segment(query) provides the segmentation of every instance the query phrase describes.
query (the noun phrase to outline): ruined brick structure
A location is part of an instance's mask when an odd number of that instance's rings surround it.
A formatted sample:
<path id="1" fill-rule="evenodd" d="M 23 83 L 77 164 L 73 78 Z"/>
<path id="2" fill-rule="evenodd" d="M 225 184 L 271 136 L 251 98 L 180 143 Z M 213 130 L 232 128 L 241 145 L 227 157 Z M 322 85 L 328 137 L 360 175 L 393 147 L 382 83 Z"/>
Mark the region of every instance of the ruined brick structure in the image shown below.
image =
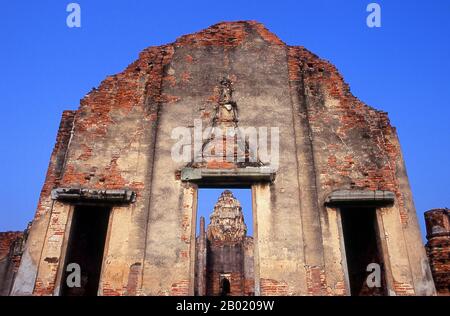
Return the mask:
<path id="1" fill-rule="evenodd" d="M 193 295 L 196 291 L 196 244 L 197 191 L 203 187 L 251 187 L 253 202 L 253 251 L 254 295 L 432 295 L 436 292 L 422 240 L 398 138 L 385 113 L 365 105 L 354 96 L 335 67 L 302 47 L 287 45 L 258 22 L 245 21 L 218 24 L 197 33 L 180 37 L 173 44 L 144 49 L 137 59 L 122 72 L 107 78 L 83 98 L 77 110 L 64 112 L 38 205 L 11 295 Z M 240 127 L 279 128 L 279 143 L 271 142 L 267 148 L 279 148 L 279 160 L 274 165 L 247 141 L 232 150 L 245 152 L 245 160 L 224 160 L 221 150 L 203 151 L 211 144 L 231 144 L 237 136 L 209 134 L 193 156 L 199 159 L 186 162 L 173 159 L 174 131 L 180 127 L 189 129 L 196 135 L 195 120 L 214 130 L 225 127 L 233 131 Z M 66 286 L 67 266 L 75 260 L 81 266 L 83 290 L 76 292 Z M 367 292 L 364 283 L 370 263 L 381 270 L 380 290 Z"/>
<path id="2" fill-rule="evenodd" d="M 197 239 L 197 252 L 196 295 L 223 296 L 249 296 L 254 295 L 254 270 L 253 272 L 254 261 L 253 238 L 247 235 L 247 228 L 239 201 L 234 197 L 230 191 L 225 190 L 220 197 L 210 218 L 211 222 L 208 226 L 207 233 L 204 229 L 204 218 L 201 218 L 200 231 L 200 235 Z"/>
<path id="3" fill-rule="evenodd" d="M 28 233 L 28 229 L 23 232 L 1 232 L 0 235 L 0 296 L 9 296 L 16 274 L 18 270 L 22 255 L 24 246 Z"/>
<path id="4" fill-rule="evenodd" d="M 435 283 L 436 289 L 440 295 L 450 296 L 450 209 L 434 209 L 425 213 L 428 243 L 426 244 L 426 248 L 430 263 Z"/>

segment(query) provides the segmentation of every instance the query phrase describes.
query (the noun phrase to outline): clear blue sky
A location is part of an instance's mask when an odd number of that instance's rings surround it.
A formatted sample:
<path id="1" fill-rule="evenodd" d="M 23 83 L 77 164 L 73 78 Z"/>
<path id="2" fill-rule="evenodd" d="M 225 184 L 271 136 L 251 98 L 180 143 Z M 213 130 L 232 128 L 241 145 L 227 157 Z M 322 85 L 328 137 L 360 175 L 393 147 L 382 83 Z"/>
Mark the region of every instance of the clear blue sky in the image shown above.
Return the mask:
<path id="1" fill-rule="evenodd" d="M 0 206 L 0 230 L 22 230 L 33 216 L 53 145 L 61 114 L 64 109 L 76 109 L 82 97 L 108 75 L 119 72 L 137 58 L 139 52 L 146 47 L 171 42 L 178 36 L 200 30 L 220 21 L 251 19 L 262 22 L 288 44 L 302 45 L 336 65 L 350 85 L 353 93 L 367 104 L 390 113 L 390 118 L 398 130 L 422 227 L 423 223 L 422 213 L 430 208 L 450 206 L 450 145 L 450 0 L 418 1 L 391 0 L 378 2 L 382 7 L 382 28 L 370 30 L 366 25 L 366 5 L 372 1 L 359 0 L 261 1 L 180 1 L 174 2 L 134 0 L 121 1 L 91 0 L 78 1 L 82 9 L 82 28 L 70 30 L 66 25 L 66 6 L 71 1 L 55 0 L 4 1 L 0 7 L 0 67 L 0 101 L 2 112 L 0 116 L 0 165 L 2 177 L 0 188 L 2 199 Z"/>

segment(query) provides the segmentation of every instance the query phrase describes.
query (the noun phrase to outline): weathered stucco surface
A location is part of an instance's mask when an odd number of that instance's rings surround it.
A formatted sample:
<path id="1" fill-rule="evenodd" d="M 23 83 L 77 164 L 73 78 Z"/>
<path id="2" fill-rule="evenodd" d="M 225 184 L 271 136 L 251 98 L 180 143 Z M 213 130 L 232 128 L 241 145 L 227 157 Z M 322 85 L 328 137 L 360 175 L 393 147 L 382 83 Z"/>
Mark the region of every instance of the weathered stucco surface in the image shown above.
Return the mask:
<path id="1" fill-rule="evenodd" d="M 210 125 L 217 99 L 220 79 L 226 77 L 233 82 L 234 98 L 238 105 L 240 126 L 280 127 L 280 163 L 273 183 L 253 182 L 255 241 L 255 294 L 260 295 L 348 295 L 338 209 L 324 205 L 327 196 L 335 190 L 378 190 L 395 192 L 395 203 L 377 210 L 384 256 L 387 267 L 389 293 L 399 295 L 433 295 L 435 291 L 422 241 L 398 139 L 387 115 L 364 104 L 354 97 L 334 66 L 301 47 L 288 46 L 257 22 L 219 23 L 200 32 L 182 37 L 172 44 L 145 49 L 134 62 L 121 73 L 107 78 L 83 98 L 78 110 L 64 113 L 36 214 L 13 290 L 12 295 L 58 295 L 73 208 L 70 203 L 51 200 L 51 190 L 58 187 L 77 187 L 97 189 L 129 189 L 136 193 L 135 203 L 112 206 L 99 291 L 99 295 L 185 295 L 194 293 L 195 229 L 197 184 L 181 181 L 179 171 L 186 166 L 171 159 L 171 149 L 175 142 L 170 136 L 175 127 L 192 127 L 195 119 L 202 119 L 204 126 Z"/>

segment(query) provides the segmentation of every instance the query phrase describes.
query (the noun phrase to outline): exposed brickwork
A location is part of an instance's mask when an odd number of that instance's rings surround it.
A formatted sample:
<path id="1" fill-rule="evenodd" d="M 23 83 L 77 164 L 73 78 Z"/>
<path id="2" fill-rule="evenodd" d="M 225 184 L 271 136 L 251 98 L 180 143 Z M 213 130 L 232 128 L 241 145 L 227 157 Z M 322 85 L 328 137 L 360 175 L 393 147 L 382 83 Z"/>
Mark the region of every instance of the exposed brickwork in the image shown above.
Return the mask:
<path id="1" fill-rule="evenodd" d="M 0 233 L 0 261 L 10 261 L 12 266 L 12 272 L 15 273 L 17 272 L 20 262 L 22 256 L 23 246 L 25 242 L 26 235 L 26 231 L 24 232 L 12 232 Z"/>
<path id="2" fill-rule="evenodd" d="M 46 254 L 43 258 L 44 259 L 40 266 L 44 265 L 47 270 L 47 275 L 43 278 L 40 276 L 37 277 L 34 290 L 35 294 L 45 296 L 52 295 L 55 289 L 56 277 L 59 265 L 59 257 L 61 252 L 62 242 L 64 238 L 68 213 L 58 208 L 53 208 L 51 215 L 47 233 L 48 239 L 44 247 Z"/>
<path id="3" fill-rule="evenodd" d="M 24 232 L 0 232 L 0 296 L 4 296 L 9 295 L 9 293 L 19 267 L 22 257 L 24 244 L 27 238 L 28 230 Z"/>
<path id="4" fill-rule="evenodd" d="M 73 123 L 76 111 L 64 111 L 62 115 L 61 122 L 58 131 L 55 146 L 51 155 L 46 177 L 40 196 L 36 214 L 35 216 L 35 220 L 39 219 L 39 217 L 50 210 L 52 202 L 50 196 L 52 189 L 58 186 L 60 178 L 65 166 L 64 165 L 68 147 L 72 135 Z"/>
<path id="5" fill-rule="evenodd" d="M 200 236 L 199 241 L 203 239 L 206 241 L 206 249 L 200 246 L 199 250 L 204 252 L 202 257 L 202 252 L 197 252 L 197 257 L 205 261 L 206 267 L 204 274 L 198 273 L 197 277 L 205 279 L 205 294 L 212 296 L 226 295 L 233 296 L 247 296 L 254 295 L 254 285 L 253 256 L 254 246 L 252 237 L 246 236 L 247 228 L 239 201 L 233 195 L 231 191 L 225 190 L 219 198 L 210 217 L 211 221 L 206 232 L 202 232 L 206 237 Z M 229 288 L 225 289 L 224 281 L 229 284 Z M 202 266 L 200 262 L 197 262 L 198 267 Z M 201 284 L 199 279 L 196 283 Z M 200 289 L 196 291 L 199 293 Z"/>
<path id="6" fill-rule="evenodd" d="M 256 29 L 259 35 L 267 42 L 274 45 L 285 45 L 277 36 L 270 32 L 261 24 L 254 21 L 242 21 L 240 22 L 225 22 L 219 23 L 197 33 L 183 36 L 178 39 L 175 44 L 177 47 L 186 46 L 195 47 L 214 46 L 218 46 L 226 48 L 233 48 L 241 45 L 249 34 L 249 27 Z M 188 60 L 191 61 L 191 60 L 188 56 Z"/>
<path id="7" fill-rule="evenodd" d="M 249 24 L 256 29 L 259 34 L 264 40 L 273 45 L 284 46 L 286 45 L 280 38 L 266 28 L 262 24 L 255 21 L 250 21 Z"/>
<path id="8" fill-rule="evenodd" d="M 289 295 L 288 286 L 287 282 L 282 281 L 278 281 L 270 279 L 261 279 L 260 282 L 260 287 L 261 295 L 266 296 L 285 296 Z"/>
<path id="9" fill-rule="evenodd" d="M 141 272 L 141 264 L 139 263 L 134 263 L 130 268 L 130 270 L 128 278 L 127 290 L 126 295 L 131 296 L 135 296 L 137 293 L 139 278 L 139 276 Z"/>
<path id="10" fill-rule="evenodd" d="M 232 294 L 254 294 L 253 268 L 260 268 L 260 294 L 265 295 L 344 295 L 346 287 L 340 249 L 336 249 L 340 236 L 327 220 L 326 212 L 336 212 L 324 206 L 325 198 L 334 190 L 384 190 L 396 193 L 395 205 L 380 212 L 386 221 L 383 225 L 392 271 L 392 279 L 397 280 L 393 289 L 398 295 L 418 294 L 418 288 L 432 294 L 433 286 L 427 280 L 422 264 L 426 254 L 414 248 L 420 237 L 396 131 L 390 124 L 386 113 L 368 107 L 351 94 L 348 86 L 334 66 L 301 47 L 289 47 L 259 23 L 251 21 L 220 23 L 197 33 L 181 37 L 173 44 L 147 48 L 121 73 L 108 77 L 82 99 L 78 110 L 64 112 L 37 209 L 29 254 L 35 271 L 23 273 L 22 280 L 36 276 L 22 293 L 53 296 L 70 212 L 68 205 L 51 199 L 51 190 L 56 187 L 79 187 L 97 189 L 131 189 L 137 193 L 135 204 L 114 207 L 100 289 L 103 295 L 189 295 L 194 281 L 192 266 L 195 204 L 196 186 L 181 181 L 181 169 L 185 167 L 217 169 L 260 167 L 262 163 L 237 163 L 219 159 L 188 164 L 175 163 L 170 154 L 173 143 L 170 134 L 176 126 L 192 127 L 194 119 L 200 118 L 204 124 L 215 120 L 219 127 L 255 126 L 280 127 L 280 166 L 273 183 L 255 183 L 255 204 L 259 210 L 255 215 L 260 235 L 254 246 L 247 238 L 233 248 L 232 271 L 211 270 L 213 295 L 218 293 L 220 274 L 229 273 Z M 433 240 L 429 253 L 432 259 L 441 257 L 443 245 Z M 219 241 L 211 247 L 220 255 L 226 245 Z M 226 147 L 234 138 L 215 139 Z M 258 262 L 253 264 L 253 247 L 258 247 Z M 224 82 L 233 88 L 227 97 Z M 251 154 L 245 147 L 246 159 Z M 235 100 L 230 96 L 236 90 Z"/>
<path id="11" fill-rule="evenodd" d="M 188 280 L 185 280 L 172 284 L 170 296 L 187 296 L 189 293 L 189 282 Z"/>
<path id="12" fill-rule="evenodd" d="M 316 295 L 323 296 L 328 294 L 327 289 L 326 277 L 325 272 L 322 267 L 307 267 L 307 284 L 308 294 L 311 295 L 318 296 Z"/>
<path id="13" fill-rule="evenodd" d="M 122 296 L 123 294 L 122 289 L 118 290 L 116 289 L 110 288 L 108 283 L 105 283 L 103 290 L 103 296 Z"/>
<path id="14" fill-rule="evenodd" d="M 143 132 L 144 125 L 134 131 L 130 138 L 124 140 L 114 152 L 108 152 L 109 163 L 103 165 L 93 162 L 96 157 L 92 157 L 92 149 L 107 145 L 105 142 L 114 127 L 118 122 L 118 117 L 125 122 L 129 113 L 138 106 L 145 114 L 145 119 L 150 125 L 157 119 L 158 111 L 157 104 L 163 102 L 168 103 L 177 101 L 177 97 L 161 94 L 161 88 L 164 78 L 164 68 L 169 62 L 174 49 L 170 46 L 162 47 L 154 47 L 144 50 L 137 61 L 128 66 L 126 70 L 119 74 L 109 77 L 102 82 L 99 87 L 90 92 L 81 102 L 75 121 L 74 130 L 80 143 L 80 150 L 72 152 L 67 159 L 67 163 L 61 183 L 62 187 L 76 184 L 96 188 L 106 188 L 113 189 L 127 187 L 136 190 L 139 194 L 143 188 L 143 183 L 127 179 L 118 164 L 118 160 L 126 154 L 132 144 Z"/>
<path id="15" fill-rule="evenodd" d="M 394 281 L 394 288 L 396 295 L 401 296 L 408 296 L 415 295 L 415 293 L 414 289 L 411 284 L 402 283 L 400 282 Z"/>
<path id="16" fill-rule="evenodd" d="M 15 242 L 19 239 L 23 237 L 23 232 L 0 232 L 0 260 L 4 259 L 9 256 L 11 252 L 11 248 Z"/>
<path id="17" fill-rule="evenodd" d="M 146 188 L 143 181 L 139 179 L 121 166 L 120 159 L 128 155 L 138 139 L 143 137 L 145 130 L 157 120 L 160 103 L 164 102 L 169 103 L 177 101 L 177 97 L 161 94 L 164 74 L 164 68 L 169 62 L 174 49 L 170 46 L 148 48 L 141 53 L 139 59 L 133 63 L 122 73 L 109 77 L 102 82 L 98 88 L 94 89 L 81 101 L 80 108 L 76 111 L 68 111 L 64 112 L 55 147 L 51 160 L 36 216 L 37 219 L 52 208 L 52 201 L 49 195 L 52 189 L 59 186 L 79 186 L 92 188 L 113 189 L 129 188 L 134 190 L 139 197 Z M 43 280 L 39 277 L 35 281 L 34 295 L 53 295 L 59 261 L 55 260 L 51 262 L 45 261 L 45 268 L 48 272 Z M 51 216 L 50 225 L 48 232 L 50 248 L 56 249 L 61 247 L 65 230 L 65 218 L 61 221 L 59 211 L 54 210 Z M 135 115 L 136 111 L 142 112 L 142 121 L 140 126 L 129 135 L 124 132 L 113 150 L 109 150 L 115 128 L 120 122 L 126 122 L 129 115 Z M 125 286 L 119 290 L 104 288 L 105 295 L 116 295 L 126 292 Z M 102 160 L 97 154 L 100 149 L 102 153 Z M 69 142 L 72 145 L 68 151 Z"/>
<path id="18" fill-rule="evenodd" d="M 445 295 L 450 296 L 450 209 L 437 209 L 435 210 L 431 210 L 425 213 L 425 217 L 427 230 L 427 237 L 428 241 L 426 245 L 427 253 L 431 267 L 431 269 L 437 290 L 440 295 Z"/>
<path id="19" fill-rule="evenodd" d="M 335 287 L 334 289 L 334 293 L 331 293 L 338 296 L 344 296 L 348 294 L 347 291 L 346 286 L 344 281 L 340 281 L 338 282 L 337 282 Z"/>
<path id="20" fill-rule="evenodd" d="M 289 47 L 289 77 L 291 81 L 300 81 L 304 91 L 299 91 L 304 97 L 313 141 L 326 139 L 328 144 L 321 149 L 326 160 L 315 162 L 320 181 L 321 192 L 328 193 L 337 187 L 353 189 L 384 190 L 396 192 L 400 212 L 401 221 L 405 226 L 408 221 L 408 211 L 405 207 L 398 180 L 397 165 L 401 158 L 401 153 L 396 137 L 396 131 L 390 124 L 387 113 L 376 110 L 366 105 L 352 95 L 348 85 L 333 65 L 321 59 L 302 47 Z M 329 107 L 324 106 L 324 99 L 329 99 Z"/>

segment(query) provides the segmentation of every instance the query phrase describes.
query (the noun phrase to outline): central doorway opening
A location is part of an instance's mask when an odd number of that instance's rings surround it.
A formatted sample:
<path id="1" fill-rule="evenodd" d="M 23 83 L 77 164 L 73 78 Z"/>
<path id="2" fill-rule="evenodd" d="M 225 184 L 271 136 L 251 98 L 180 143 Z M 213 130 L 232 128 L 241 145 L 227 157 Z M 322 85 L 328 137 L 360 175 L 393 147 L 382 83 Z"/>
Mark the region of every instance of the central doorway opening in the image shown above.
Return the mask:
<path id="1" fill-rule="evenodd" d="M 98 291 L 107 231 L 111 209 L 107 207 L 95 206 L 76 206 L 73 214 L 69 240 L 67 250 L 61 287 L 61 296 L 96 296 Z M 69 285 L 67 281 L 70 276 L 76 278 L 73 274 L 74 270 L 67 271 L 67 266 L 71 264 L 75 264 L 79 266 L 80 277 L 79 277 L 80 283 L 76 285 L 72 284 Z"/>
<path id="2" fill-rule="evenodd" d="M 351 207 L 341 209 L 341 217 L 347 265 L 348 276 L 350 289 L 352 296 L 382 296 L 387 295 L 383 260 L 380 242 L 375 208 Z M 368 282 L 369 275 L 371 282 Z M 377 273 L 371 275 L 373 272 Z"/>
<path id="3" fill-rule="evenodd" d="M 221 281 L 221 286 L 220 290 L 221 296 L 229 296 L 230 292 L 231 292 L 231 288 L 229 279 L 227 277 L 223 277 Z"/>
<path id="4" fill-rule="evenodd" d="M 220 296 L 253 296 L 255 291 L 254 270 L 253 209 L 252 192 L 250 188 L 238 188 L 223 187 L 219 188 L 198 188 L 196 231 L 196 256 L 195 279 L 195 295 Z"/>

